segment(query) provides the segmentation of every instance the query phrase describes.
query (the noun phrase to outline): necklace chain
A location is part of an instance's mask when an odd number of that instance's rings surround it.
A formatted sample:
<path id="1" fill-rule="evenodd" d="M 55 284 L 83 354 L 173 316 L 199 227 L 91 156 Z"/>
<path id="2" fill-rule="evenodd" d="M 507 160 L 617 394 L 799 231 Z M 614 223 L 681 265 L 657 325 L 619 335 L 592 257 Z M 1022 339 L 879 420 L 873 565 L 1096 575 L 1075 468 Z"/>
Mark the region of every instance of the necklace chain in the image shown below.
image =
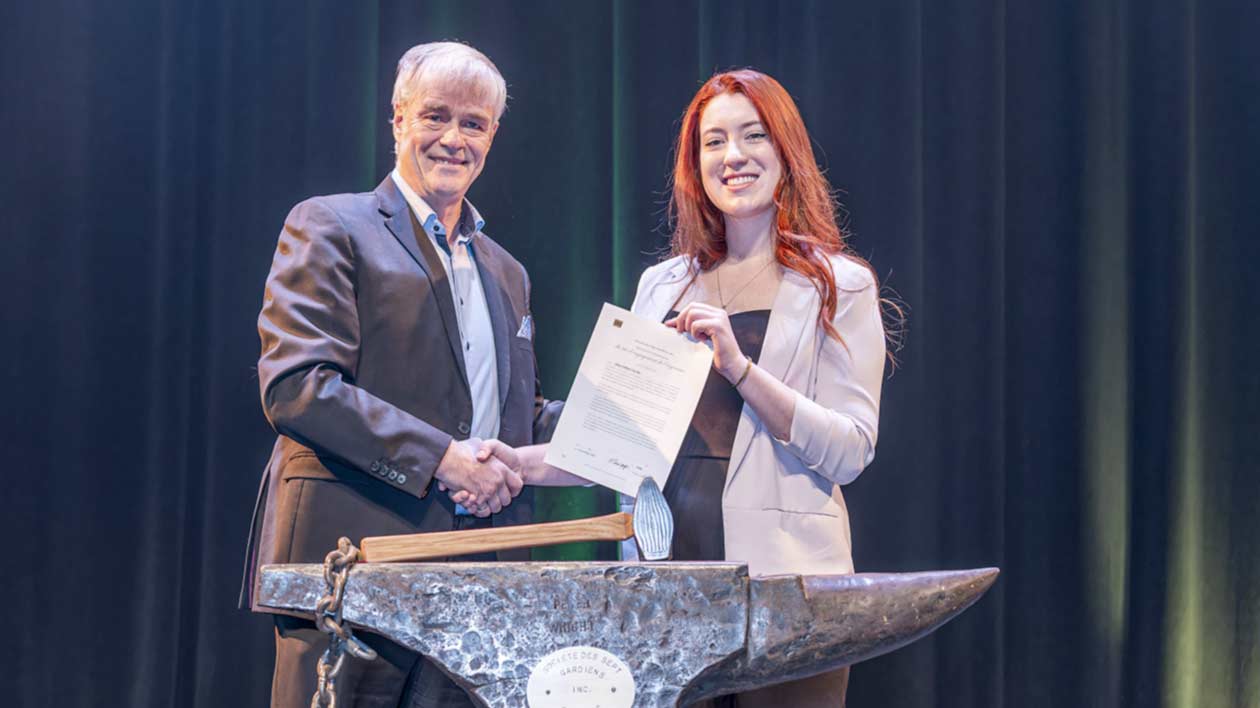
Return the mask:
<path id="1" fill-rule="evenodd" d="M 724 310 L 727 305 L 735 300 L 746 288 L 766 271 L 770 265 L 776 262 L 776 258 L 772 258 L 735 292 L 728 301 L 723 296 L 720 280 L 720 267 L 714 269 L 714 274 L 717 286 L 720 306 Z"/>

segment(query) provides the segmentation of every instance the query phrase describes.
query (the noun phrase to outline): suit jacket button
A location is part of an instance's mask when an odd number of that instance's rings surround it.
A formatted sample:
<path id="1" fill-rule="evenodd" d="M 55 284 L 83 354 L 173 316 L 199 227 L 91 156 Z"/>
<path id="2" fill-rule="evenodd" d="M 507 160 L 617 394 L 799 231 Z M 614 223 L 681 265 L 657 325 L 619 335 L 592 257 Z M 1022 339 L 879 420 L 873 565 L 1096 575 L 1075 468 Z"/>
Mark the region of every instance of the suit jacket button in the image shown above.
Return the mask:
<path id="1" fill-rule="evenodd" d="M 394 470 L 390 469 L 388 473 L 388 476 L 390 480 L 396 480 L 398 473 Z"/>
<path id="2" fill-rule="evenodd" d="M 397 476 L 397 484 L 402 485 L 406 483 L 406 475 L 401 473 Z"/>
<path id="3" fill-rule="evenodd" d="M 460 422 L 458 425 L 458 429 L 461 434 L 467 435 L 470 431 L 470 427 L 468 423 L 464 422 Z"/>
<path id="4" fill-rule="evenodd" d="M 378 472 L 380 468 L 380 461 L 376 460 L 371 463 L 370 467 L 370 471 L 374 472 Z"/>

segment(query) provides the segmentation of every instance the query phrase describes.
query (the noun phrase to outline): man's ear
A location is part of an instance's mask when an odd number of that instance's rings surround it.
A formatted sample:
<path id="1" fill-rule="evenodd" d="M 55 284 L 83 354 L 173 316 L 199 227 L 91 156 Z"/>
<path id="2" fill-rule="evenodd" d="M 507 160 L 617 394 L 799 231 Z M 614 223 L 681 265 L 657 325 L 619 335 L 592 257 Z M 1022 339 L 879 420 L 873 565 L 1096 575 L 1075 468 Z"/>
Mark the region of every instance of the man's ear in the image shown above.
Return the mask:
<path id="1" fill-rule="evenodd" d="M 405 113 L 404 106 L 400 104 L 393 104 L 394 111 L 391 123 L 392 132 L 396 143 L 401 141 L 401 137 L 403 130 L 403 123 L 405 119 Z"/>

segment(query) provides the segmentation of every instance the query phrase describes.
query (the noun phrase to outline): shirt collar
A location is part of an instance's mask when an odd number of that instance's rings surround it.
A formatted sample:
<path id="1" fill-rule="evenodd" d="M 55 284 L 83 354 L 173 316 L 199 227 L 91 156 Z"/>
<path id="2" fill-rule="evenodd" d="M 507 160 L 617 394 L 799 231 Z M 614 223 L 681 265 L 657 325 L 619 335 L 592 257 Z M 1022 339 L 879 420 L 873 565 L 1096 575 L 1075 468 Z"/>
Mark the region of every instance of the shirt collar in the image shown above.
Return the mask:
<path id="1" fill-rule="evenodd" d="M 445 249 L 445 228 L 438 219 L 434 210 L 410 187 L 396 167 L 391 173 L 391 177 L 426 232 L 436 240 Z M 467 242 L 473 234 L 481 232 L 486 223 L 476 208 L 465 198 L 462 205 L 460 226 L 461 234 L 457 237 L 457 241 Z"/>

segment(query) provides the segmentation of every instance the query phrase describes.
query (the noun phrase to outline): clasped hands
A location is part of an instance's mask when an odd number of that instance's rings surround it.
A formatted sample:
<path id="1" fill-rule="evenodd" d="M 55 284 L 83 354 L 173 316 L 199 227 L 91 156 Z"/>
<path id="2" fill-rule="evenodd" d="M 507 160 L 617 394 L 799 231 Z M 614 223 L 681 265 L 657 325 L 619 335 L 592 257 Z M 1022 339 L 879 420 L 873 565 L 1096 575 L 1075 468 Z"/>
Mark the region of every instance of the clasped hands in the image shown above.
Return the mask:
<path id="1" fill-rule="evenodd" d="M 439 490 L 448 493 L 451 499 L 476 516 L 484 518 L 505 508 L 521 491 L 525 482 L 520 459 L 513 448 L 497 440 L 484 441 L 476 437 L 463 441 L 452 441 L 440 463 L 435 474 Z"/>

